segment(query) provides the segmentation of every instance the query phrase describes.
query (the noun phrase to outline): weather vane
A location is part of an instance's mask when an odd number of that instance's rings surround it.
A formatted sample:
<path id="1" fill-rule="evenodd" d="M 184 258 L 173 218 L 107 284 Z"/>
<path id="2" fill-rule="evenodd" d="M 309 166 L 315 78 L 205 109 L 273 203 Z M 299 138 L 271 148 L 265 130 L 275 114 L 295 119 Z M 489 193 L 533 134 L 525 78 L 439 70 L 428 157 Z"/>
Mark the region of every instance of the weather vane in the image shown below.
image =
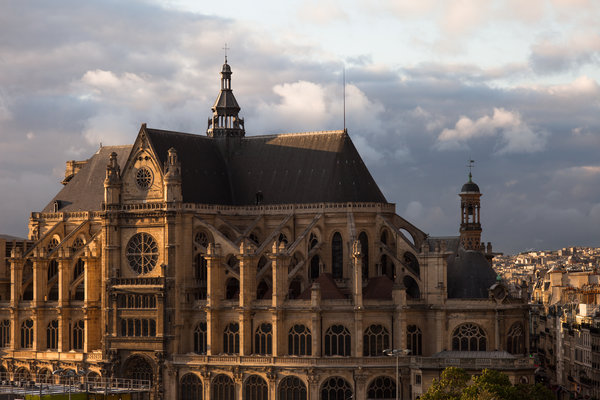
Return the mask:
<path id="1" fill-rule="evenodd" d="M 473 179 L 472 178 L 472 169 L 474 166 L 475 160 L 470 159 L 467 166 L 468 166 L 469 170 L 469 180 Z"/>
<path id="2" fill-rule="evenodd" d="M 227 50 L 231 49 L 227 46 L 227 43 L 225 43 L 224 47 L 222 49 L 224 50 L 225 56 L 225 63 L 227 63 Z"/>

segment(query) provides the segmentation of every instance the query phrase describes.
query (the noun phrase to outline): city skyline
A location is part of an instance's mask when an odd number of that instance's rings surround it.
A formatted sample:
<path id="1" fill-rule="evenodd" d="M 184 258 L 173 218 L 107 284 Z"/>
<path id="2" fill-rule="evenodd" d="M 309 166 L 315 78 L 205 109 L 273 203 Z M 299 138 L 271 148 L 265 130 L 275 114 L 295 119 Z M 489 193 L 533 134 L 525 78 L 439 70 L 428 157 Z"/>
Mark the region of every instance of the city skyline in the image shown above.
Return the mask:
<path id="1" fill-rule="evenodd" d="M 460 221 L 459 189 L 467 179 L 469 159 L 476 160 L 472 178 L 481 187 L 483 240 L 492 242 L 496 251 L 513 253 L 531 248 L 547 250 L 571 246 L 597 246 L 600 235 L 600 164 L 596 155 L 600 144 L 600 68 L 600 36 L 594 22 L 600 17 L 600 6 L 594 1 L 533 1 L 523 5 L 515 1 L 385 2 L 321 2 L 295 1 L 285 5 L 261 1 L 259 7 L 249 7 L 243 2 L 231 3 L 232 14 L 219 9 L 217 3 L 162 1 L 102 2 L 6 3 L 0 23 L 0 233 L 26 236 L 28 213 L 41 210 L 61 188 L 65 160 L 87 160 L 101 145 L 131 144 L 143 122 L 154 128 L 184 131 L 203 135 L 218 88 L 218 73 L 223 60 L 223 48 L 227 42 L 233 74 L 232 85 L 246 121 L 247 135 L 339 129 L 343 126 L 342 71 L 346 71 L 346 123 L 350 136 L 388 201 L 396 204 L 397 213 L 431 235 L 457 235 Z"/>

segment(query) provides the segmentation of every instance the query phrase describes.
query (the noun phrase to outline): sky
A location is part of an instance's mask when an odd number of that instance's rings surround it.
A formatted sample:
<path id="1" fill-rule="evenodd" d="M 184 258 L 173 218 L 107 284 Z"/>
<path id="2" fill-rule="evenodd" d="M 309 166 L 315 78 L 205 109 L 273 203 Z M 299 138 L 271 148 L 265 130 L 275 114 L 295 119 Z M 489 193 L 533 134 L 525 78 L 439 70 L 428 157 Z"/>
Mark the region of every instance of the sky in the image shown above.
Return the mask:
<path id="1" fill-rule="evenodd" d="M 101 145 L 132 144 L 143 122 L 154 128 L 203 134 L 220 86 L 219 77 L 225 48 L 233 71 L 232 88 L 242 109 L 247 135 L 343 129 L 343 75 L 346 83 L 346 125 L 349 134 L 388 201 L 396 204 L 396 212 L 432 236 L 457 235 L 460 221 L 459 189 L 468 180 L 468 160 L 474 160 L 473 179 L 481 189 L 483 240 L 492 242 L 495 251 L 512 254 L 530 249 L 549 250 L 570 246 L 600 246 L 600 0 L 295 0 L 281 1 L 115 0 L 0 1 L 0 233 L 26 237 L 29 213 L 41 210 L 60 189 L 66 160 L 87 160 Z"/>

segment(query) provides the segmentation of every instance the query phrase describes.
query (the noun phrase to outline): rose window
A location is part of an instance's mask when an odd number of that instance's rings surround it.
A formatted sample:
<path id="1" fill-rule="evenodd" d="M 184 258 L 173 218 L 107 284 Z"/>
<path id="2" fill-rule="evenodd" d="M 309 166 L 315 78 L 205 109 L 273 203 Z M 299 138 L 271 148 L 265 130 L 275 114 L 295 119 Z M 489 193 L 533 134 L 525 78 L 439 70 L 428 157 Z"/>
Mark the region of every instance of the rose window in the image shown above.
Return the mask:
<path id="1" fill-rule="evenodd" d="M 153 177 L 152 173 L 148 168 L 142 167 L 136 172 L 136 182 L 138 186 L 142 189 L 147 189 L 151 186 L 153 181 Z"/>
<path id="2" fill-rule="evenodd" d="M 128 243 L 126 253 L 129 264 L 133 270 L 139 274 L 144 274 L 153 270 L 158 260 L 158 245 L 152 236 L 146 233 L 138 233 L 132 237 Z"/>

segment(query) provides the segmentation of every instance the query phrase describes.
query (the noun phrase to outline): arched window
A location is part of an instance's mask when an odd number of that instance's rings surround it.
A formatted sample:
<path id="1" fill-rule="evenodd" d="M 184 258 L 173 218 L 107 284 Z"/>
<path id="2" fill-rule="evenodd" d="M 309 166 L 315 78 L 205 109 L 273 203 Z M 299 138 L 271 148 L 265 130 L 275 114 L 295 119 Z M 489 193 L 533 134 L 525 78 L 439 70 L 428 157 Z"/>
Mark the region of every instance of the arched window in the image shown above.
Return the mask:
<path id="1" fill-rule="evenodd" d="M 223 352 L 227 354 L 239 354 L 239 323 L 231 323 L 226 326 L 223 335 Z"/>
<path id="2" fill-rule="evenodd" d="M 153 383 L 153 368 L 146 359 L 139 356 L 134 356 L 127 360 L 124 366 L 125 378 L 129 379 L 140 380 L 148 382 L 151 388 Z"/>
<path id="3" fill-rule="evenodd" d="M 524 354 L 524 338 L 523 329 L 521 323 L 514 323 L 511 327 L 507 335 L 507 351 L 512 354 Z"/>
<path id="4" fill-rule="evenodd" d="M 319 277 L 320 273 L 320 267 L 321 261 L 320 263 L 320 258 L 317 254 L 311 258 L 310 264 L 309 275 L 309 280 L 312 281 L 316 280 Z"/>
<path id="5" fill-rule="evenodd" d="M 407 328 L 407 348 L 411 351 L 410 355 L 422 355 L 422 333 L 420 329 L 415 325 L 408 325 Z"/>
<path id="6" fill-rule="evenodd" d="M 180 383 L 180 400 L 202 400 L 203 396 L 203 388 L 202 383 L 199 377 L 191 373 L 187 373 L 189 374 L 184 375 Z"/>
<path id="7" fill-rule="evenodd" d="M 265 380 L 261 377 L 257 375 L 251 375 L 246 381 L 244 385 L 244 400 L 268 400 L 268 386 Z"/>
<path id="8" fill-rule="evenodd" d="M 48 263 L 47 279 L 50 280 L 56 276 L 57 276 L 58 272 L 58 264 L 57 260 L 53 259 Z"/>
<path id="9" fill-rule="evenodd" d="M 311 332 L 306 326 L 297 324 L 292 327 L 289 332 L 288 337 L 288 351 L 289 355 L 303 356 L 307 356 L 312 354 Z"/>
<path id="10" fill-rule="evenodd" d="M 351 385 L 344 379 L 340 377 L 331 377 L 322 384 L 321 391 L 321 400 L 343 400 L 352 399 L 353 393 Z"/>
<path id="11" fill-rule="evenodd" d="M 471 323 L 466 323 L 458 326 L 454 331 L 452 337 L 452 350 L 457 351 L 486 351 L 486 344 L 487 342 L 485 333 L 481 327 Z"/>
<path id="12" fill-rule="evenodd" d="M 370 325 L 365 331 L 363 339 L 363 356 L 382 356 L 384 349 L 390 349 L 390 337 L 389 333 L 387 329 L 381 325 Z"/>
<path id="13" fill-rule="evenodd" d="M 72 246 L 72 250 L 75 252 L 82 248 L 85 244 L 85 242 L 83 238 L 81 237 L 77 237 L 74 241 Z"/>
<path id="14" fill-rule="evenodd" d="M 81 258 L 76 261 L 73 272 L 73 280 L 75 280 L 84 272 L 85 268 L 85 263 Z"/>
<path id="15" fill-rule="evenodd" d="M 335 232 L 332 239 L 331 249 L 332 255 L 332 274 L 334 279 L 343 279 L 343 246 L 342 237 L 339 232 Z"/>
<path id="16" fill-rule="evenodd" d="M 53 237 L 48 243 L 47 247 L 47 251 L 50 252 L 54 250 L 59 244 L 59 240 L 57 237 Z"/>
<path id="17" fill-rule="evenodd" d="M 268 263 L 268 259 L 263 255 L 264 256 L 261 256 L 257 264 L 257 271 L 261 271 Z"/>
<path id="18" fill-rule="evenodd" d="M 73 329 L 73 344 L 72 348 L 75 350 L 83 350 L 84 336 L 85 325 L 83 320 L 79 320 L 74 324 Z"/>
<path id="19" fill-rule="evenodd" d="M 194 271 L 194 277 L 198 286 L 197 300 L 202 300 L 206 299 L 207 293 L 207 262 L 202 254 L 196 254 L 193 265 Z"/>
<path id="20" fill-rule="evenodd" d="M 388 235 L 386 230 L 384 229 L 381 234 L 380 238 L 380 242 L 385 245 L 387 245 L 388 239 Z"/>
<path id="21" fill-rule="evenodd" d="M 280 233 L 279 237 L 278 238 L 278 247 L 279 245 L 279 244 L 284 243 L 285 246 L 287 246 L 288 242 L 289 242 L 286 235 L 284 233 Z"/>
<path id="22" fill-rule="evenodd" d="M 58 347 L 58 333 L 59 325 L 58 320 L 53 320 L 48 324 L 46 333 L 47 335 L 47 343 L 46 345 L 47 349 L 56 350 Z"/>
<path id="23" fill-rule="evenodd" d="M 215 377 L 212 383 L 212 399 L 227 400 L 235 400 L 235 387 L 234 383 L 232 379 L 226 375 L 220 374 Z"/>
<path id="24" fill-rule="evenodd" d="M 307 400 L 307 390 L 306 386 L 298 377 L 294 376 L 288 376 L 283 379 L 279 385 L 278 394 L 279 392 L 278 400 Z"/>
<path id="25" fill-rule="evenodd" d="M 325 356 L 351 356 L 351 336 L 349 331 L 344 325 L 333 325 L 328 328 L 325 334 L 324 348 Z"/>
<path id="26" fill-rule="evenodd" d="M 255 333 L 255 346 L 254 350 L 255 354 L 264 355 L 272 355 L 272 326 L 269 322 L 260 324 Z"/>
<path id="27" fill-rule="evenodd" d="M 362 264 L 362 277 L 363 281 L 367 281 L 369 277 L 369 253 L 368 238 L 366 232 L 361 232 L 358 237 L 361 246 L 362 258 L 361 262 Z"/>
<path id="28" fill-rule="evenodd" d="M 31 319 L 27 319 L 22 322 L 21 329 L 21 348 L 33 348 L 34 330 L 33 331 L 34 324 Z"/>
<path id="29" fill-rule="evenodd" d="M 198 354 L 206 354 L 207 344 L 207 322 L 199 322 L 196 326 L 194 332 L 194 352 Z"/>
<path id="30" fill-rule="evenodd" d="M 10 320 L 6 319 L 0 323 L 0 347 L 9 347 L 10 345 Z"/>
<path id="31" fill-rule="evenodd" d="M 372 381 L 368 388 L 367 393 L 367 399 L 396 399 L 396 384 L 394 380 L 386 376 L 379 376 Z"/>
<path id="32" fill-rule="evenodd" d="M 211 239 L 207 233 L 203 231 L 197 231 L 194 237 L 194 241 L 197 245 L 201 246 L 201 250 L 206 250 Z"/>
<path id="33" fill-rule="evenodd" d="M 234 278 L 229 278 L 226 282 L 226 289 L 225 298 L 229 300 L 238 300 L 239 298 L 239 283 L 238 279 Z"/>
<path id="34" fill-rule="evenodd" d="M 416 276 L 420 276 L 420 268 L 418 260 L 415 255 L 410 252 L 405 252 L 404 255 L 404 261 L 407 266 Z"/>
<path id="35" fill-rule="evenodd" d="M 37 383 L 39 383 L 48 384 L 53 383 L 53 377 L 51 371 L 47 368 L 43 368 L 38 371 L 37 378 Z"/>

